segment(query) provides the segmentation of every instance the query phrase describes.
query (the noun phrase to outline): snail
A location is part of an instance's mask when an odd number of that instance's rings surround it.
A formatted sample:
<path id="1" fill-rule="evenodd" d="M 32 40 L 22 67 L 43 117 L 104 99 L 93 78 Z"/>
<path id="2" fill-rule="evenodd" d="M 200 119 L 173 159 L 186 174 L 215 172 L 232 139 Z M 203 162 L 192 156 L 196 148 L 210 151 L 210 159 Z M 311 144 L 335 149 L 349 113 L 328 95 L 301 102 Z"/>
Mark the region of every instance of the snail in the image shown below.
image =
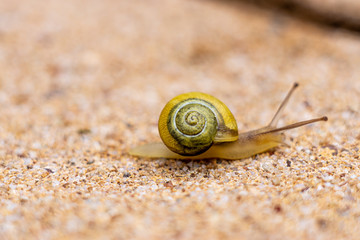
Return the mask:
<path id="1" fill-rule="evenodd" d="M 298 122 L 282 127 L 276 127 L 281 114 L 295 89 L 299 86 L 296 82 L 294 84 L 281 104 L 272 120 L 267 126 L 254 130 L 238 134 L 238 130 L 236 121 L 233 115 L 226 105 L 216 98 L 208 94 L 197 92 L 193 92 L 182 94 L 169 101 L 161 112 L 158 124 L 159 133 L 163 143 L 151 143 L 133 148 L 129 153 L 134 156 L 153 158 L 182 159 L 210 159 L 214 158 L 225 159 L 241 159 L 250 157 L 257 154 L 265 152 L 278 146 L 284 143 L 284 136 L 283 131 L 295 128 L 315 122 L 329 120 L 326 116 Z"/>

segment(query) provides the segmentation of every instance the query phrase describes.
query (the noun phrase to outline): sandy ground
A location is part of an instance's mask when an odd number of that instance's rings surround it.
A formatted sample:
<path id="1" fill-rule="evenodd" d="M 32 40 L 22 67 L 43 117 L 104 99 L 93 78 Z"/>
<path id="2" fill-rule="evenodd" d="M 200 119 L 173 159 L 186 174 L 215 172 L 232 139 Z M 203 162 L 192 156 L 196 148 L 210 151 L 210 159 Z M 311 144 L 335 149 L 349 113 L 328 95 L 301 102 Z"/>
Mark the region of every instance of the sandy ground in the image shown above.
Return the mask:
<path id="1" fill-rule="evenodd" d="M 162 0 L 108 1 L 84 0 L 62 1 L 33 1 L 1 0 L 0 8 L 0 239 L 271 239 L 358 239 L 360 235 L 360 66 L 360 33 L 314 25 L 241 3 L 234 5 L 227 2 Z M 160 140 L 157 131 L 158 116 L 165 103 L 177 94 L 189 91 L 201 91 L 214 95 L 226 103 L 237 119 L 241 132 L 267 124 L 293 82 L 299 82 L 300 86 L 285 112 L 280 125 L 319 116 L 327 115 L 330 121 L 287 132 L 287 147 L 280 147 L 274 151 L 243 160 L 182 161 L 158 159 L 152 160 L 135 158 L 126 154 L 131 147 L 148 142 Z"/>

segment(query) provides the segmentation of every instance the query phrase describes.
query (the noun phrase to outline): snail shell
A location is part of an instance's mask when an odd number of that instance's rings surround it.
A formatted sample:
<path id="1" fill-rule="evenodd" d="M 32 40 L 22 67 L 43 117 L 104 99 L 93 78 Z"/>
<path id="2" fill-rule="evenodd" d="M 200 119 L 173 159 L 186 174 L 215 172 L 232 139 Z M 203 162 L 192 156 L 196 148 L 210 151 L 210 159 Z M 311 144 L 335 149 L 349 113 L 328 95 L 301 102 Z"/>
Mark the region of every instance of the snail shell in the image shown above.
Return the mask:
<path id="1" fill-rule="evenodd" d="M 213 144 L 225 142 L 232 142 L 238 140 L 238 130 L 235 118 L 231 112 L 223 102 L 212 96 L 204 93 L 196 92 L 192 92 L 179 95 L 168 102 L 160 114 L 158 125 L 160 136 L 165 145 L 172 151 L 181 155 L 188 156 L 192 156 L 200 154 L 209 149 Z"/>

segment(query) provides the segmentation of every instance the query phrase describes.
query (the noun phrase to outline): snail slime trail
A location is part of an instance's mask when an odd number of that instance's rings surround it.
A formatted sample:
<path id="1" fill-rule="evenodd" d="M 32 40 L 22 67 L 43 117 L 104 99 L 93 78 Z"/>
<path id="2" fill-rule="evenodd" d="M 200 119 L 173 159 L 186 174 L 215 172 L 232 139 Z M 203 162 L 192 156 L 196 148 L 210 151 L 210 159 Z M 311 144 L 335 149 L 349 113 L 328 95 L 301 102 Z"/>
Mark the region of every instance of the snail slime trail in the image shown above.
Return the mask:
<path id="1" fill-rule="evenodd" d="M 236 121 L 233 115 L 224 103 L 212 96 L 204 93 L 196 92 L 192 92 L 179 95 L 169 101 L 161 112 L 158 124 L 159 133 L 163 143 L 151 143 L 136 147 L 130 150 L 130 155 L 149 158 L 186 159 L 211 159 L 215 158 L 226 159 L 240 159 L 247 158 L 260 153 L 265 152 L 284 143 L 284 136 L 281 132 L 316 122 L 329 120 L 326 116 L 298 122 L 285 126 L 279 128 L 276 126 L 282 113 L 294 91 L 299 85 L 295 82 L 294 84 L 279 107 L 270 123 L 266 126 L 258 129 L 239 134 Z"/>

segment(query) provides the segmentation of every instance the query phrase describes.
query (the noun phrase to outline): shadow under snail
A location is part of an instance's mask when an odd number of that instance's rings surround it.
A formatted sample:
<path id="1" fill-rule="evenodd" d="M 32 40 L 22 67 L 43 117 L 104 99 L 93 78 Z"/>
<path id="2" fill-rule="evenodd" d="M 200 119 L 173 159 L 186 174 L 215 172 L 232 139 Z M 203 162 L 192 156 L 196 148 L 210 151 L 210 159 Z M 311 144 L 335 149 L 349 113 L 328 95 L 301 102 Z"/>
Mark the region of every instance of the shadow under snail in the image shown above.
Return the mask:
<path id="1" fill-rule="evenodd" d="M 211 159 L 215 158 L 226 159 L 243 159 L 267 151 L 284 143 L 284 136 L 281 132 L 319 121 L 328 121 L 327 116 L 299 122 L 282 127 L 276 127 L 281 114 L 294 90 L 299 86 L 295 83 L 279 107 L 275 115 L 271 121 L 267 126 L 254 130 L 239 134 L 236 121 L 233 115 L 224 103 L 212 96 L 204 93 L 196 92 L 192 92 L 179 95 L 168 102 L 161 113 L 158 124 L 159 133 L 163 143 L 151 143 L 136 147 L 130 150 L 130 154 L 135 156 L 151 158 L 184 159 Z"/>

